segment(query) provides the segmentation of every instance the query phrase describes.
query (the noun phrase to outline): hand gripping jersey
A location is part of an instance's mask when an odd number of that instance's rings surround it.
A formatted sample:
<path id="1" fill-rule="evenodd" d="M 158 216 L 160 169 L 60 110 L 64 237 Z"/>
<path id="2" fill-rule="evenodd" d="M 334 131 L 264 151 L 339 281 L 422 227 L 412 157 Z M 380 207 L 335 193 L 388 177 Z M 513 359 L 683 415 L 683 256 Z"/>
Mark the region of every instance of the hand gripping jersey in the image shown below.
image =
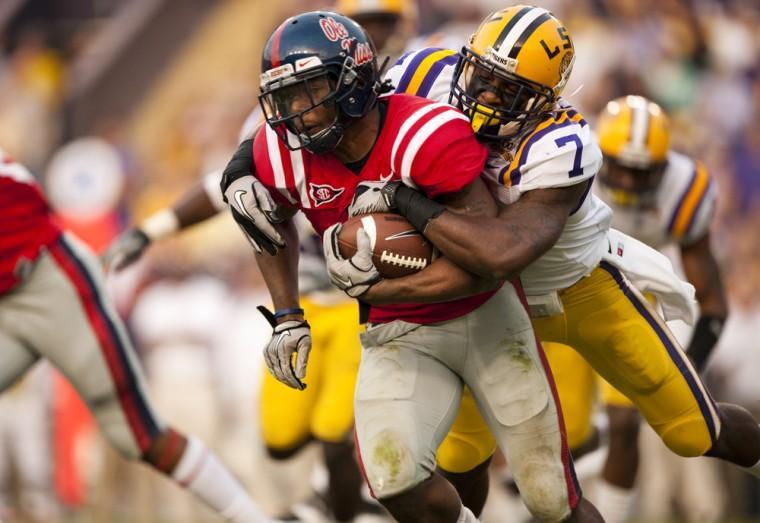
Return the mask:
<path id="1" fill-rule="evenodd" d="M 31 270 L 31 263 L 37 259 L 41 249 L 55 242 L 62 232 L 52 221 L 48 204 L 32 175 L 21 165 L 15 162 L 0 149 L 0 295 L 17 285 L 27 270 Z"/>
<path id="2" fill-rule="evenodd" d="M 446 104 L 432 102 L 421 98 L 390 94 L 379 101 L 385 105 L 385 116 L 380 133 L 360 172 L 356 174 L 344 165 L 331 153 L 316 155 L 304 150 L 289 151 L 269 125 L 264 126 L 254 139 L 253 153 L 257 178 L 266 186 L 278 203 L 302 210 L 320 236 L 331 224 L 344 221 L 357 184 L 364 180 L 400 180 L 432 197 L 461 190 L 480 174 L 488 151 L 475 140 L 466 117 Z M 370 323 L 382 323 L 399 319 L 422 324 L 444 321 L 466 314 L 485 302 L 494 292 L 489 292 L 463 299 L 439 304 L 408 304 L 370 307 L 368 319 Z"/>
<path id="3" fill-rule="evenodd" d="M 708 231 L 714 211 L 717 193 L 716 184 L 703 165 L 680 153 L 669 151 L 667 158 L 667 166 L 656 192 L 654 206 L 644 209 L 627 207 L 609 203 L 614 212 L 613 227 L 655 248 L 659 249 L 669 244 L 687 245 L 703 237 Z M 598 183 L 594 190 L 604 201 L 613 202 L 612 198 L 607 198 L 605 188 Z"/>
<path id="4" fill-rule="evenodd" d="M 526 295 L 540 295 L 569 287 L 595 267 L 608 247 L 606 237 L 611 221 L 611 209 L 590 192 L 592 181 L 601 164 L 601 152 L 585 120 L 567 103 L 561 102 L 555 111 L 537 126 L 516 137 L 508 151 L 502 154 L 491 152 L 483 176 L 496 198 L 504 204 L 515 203 L 522 194 L 530 190 L 584 184 L 586 191 L 579 206 L 572 213 L 561 236 L 553 247 L 522 272 L 521 278 Z M 447 102 L 457 57 L 455 51 L 429 48 L 406 54 L 389 70 L 387 77 L 393 81 L 397 91 Z"/>

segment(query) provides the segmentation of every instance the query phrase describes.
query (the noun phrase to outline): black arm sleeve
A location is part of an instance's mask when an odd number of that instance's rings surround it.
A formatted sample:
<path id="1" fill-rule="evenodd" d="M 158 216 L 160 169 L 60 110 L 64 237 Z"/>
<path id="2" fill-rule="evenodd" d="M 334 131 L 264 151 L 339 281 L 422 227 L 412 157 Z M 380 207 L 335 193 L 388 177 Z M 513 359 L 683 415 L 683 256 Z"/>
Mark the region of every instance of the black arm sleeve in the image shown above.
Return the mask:
<path id="1" fill-rule="evenodd" d="M 403 216 L 419 231 L 424 233 L 426 227 L 429 221 L 437 217 L 446 209 L 443 205 L 428 198 L 421 193 L 402 184 L 399 184 L 396 189 L 393 202 L 399 214 Z"/>
<path id="2" fill-rule="evenodd" d="M 225 168 L 223 172 L 220 184 L 220 188 L 225 202 L 227 202 L 225 194 L 227 189 L 234 181 L 243 176 L 254 174 L 255 170 L 253 155 L 253 137 L 242 142 Z"/>
<path id="3" fill-rule="evenodd" d="M 721 333 L 725 319 L 718 317 L 706 315 L 700 317 L 695 327 L 692 339 L 687 350 L 687 353 L 694 363 L 698 372 L 703 370 L 714 347 Z"/>

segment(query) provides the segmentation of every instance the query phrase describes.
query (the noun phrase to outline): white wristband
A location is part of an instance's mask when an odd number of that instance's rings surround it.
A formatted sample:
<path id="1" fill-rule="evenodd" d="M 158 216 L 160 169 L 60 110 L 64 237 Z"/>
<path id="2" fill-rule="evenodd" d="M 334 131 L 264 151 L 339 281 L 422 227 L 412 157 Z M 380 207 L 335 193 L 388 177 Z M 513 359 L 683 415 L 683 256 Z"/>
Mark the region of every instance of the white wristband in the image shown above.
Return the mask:
<path id="1" fill-rule="evenodd" d="M 167 208 L 152 215 L 141 224 L 140 229 L 153 241 L 159 240 L 172 234 L 178 230 L 180 226 L 178 218 L 172 209 Z"/>

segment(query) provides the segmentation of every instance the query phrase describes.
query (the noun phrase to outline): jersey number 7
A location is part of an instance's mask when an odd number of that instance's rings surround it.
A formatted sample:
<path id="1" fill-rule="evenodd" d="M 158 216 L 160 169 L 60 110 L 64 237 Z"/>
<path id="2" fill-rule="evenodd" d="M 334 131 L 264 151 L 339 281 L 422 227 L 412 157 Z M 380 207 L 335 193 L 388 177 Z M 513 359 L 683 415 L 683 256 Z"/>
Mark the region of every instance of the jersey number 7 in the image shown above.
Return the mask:
<path id="1" fill-rule="evenodd" d="M 575 134 L 561 137 L 554 140 L 558 147 L 562 147 L 572 142 L 576 147 L 576 151 L 574 157 L 572 170 L 569 171 L 569 177 L 574 177 L 583 175 L 583 169 L 581 166 L 582 153 L 583 149 L 583 144 L 579 136 Z"/>

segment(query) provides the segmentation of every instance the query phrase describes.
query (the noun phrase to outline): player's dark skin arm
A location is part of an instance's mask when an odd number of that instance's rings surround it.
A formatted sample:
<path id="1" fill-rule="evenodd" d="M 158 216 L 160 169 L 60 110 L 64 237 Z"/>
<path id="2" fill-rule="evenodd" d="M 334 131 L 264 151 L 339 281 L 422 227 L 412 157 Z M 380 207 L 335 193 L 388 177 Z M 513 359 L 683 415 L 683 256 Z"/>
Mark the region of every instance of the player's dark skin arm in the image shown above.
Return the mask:
<path id="1" fill-rule="evenodd" d="M 171 207 L 176 216 L 179 223 L 179 228 L 184 229 L 215 216 L 220 212 L 213 204 L 209 198 L 203 182 L 198 182 L 182 195 L 176 203 Z"/>
<path id="2" fill-rule="evenodd" d="M 710 355 L 719 337 L 728 312 L 725 294 L 718 266 L 711 250 L 709 233 L 694 243 L 681 247 L 682 262 L 687 279 L 694 285 L 696 292 L 696 298 L 700 306 L 700 316 L 695 326 L 692 339 L 687 349 L 688 354 L 698 370 L 702 370 L 706 365 Z"/>
<path id="3" fill-rule="evenodd" d="M 445 258 L 439 258 L 422 271 L 406 277 L 382 280 L 373 286 L 359 298 L 363 301 L 375 305 L 406 303 L 439 303 L 477 294 L 496 288 L 500 283 L 496 280 L 480 278 L 471 273 L 465 271 Z"/>
<path id="4" fill-rule="evenodd" d="M 269 291 L 272 301 L 275 310 L 287 308 L 299 308 L 298 272 L 299 246 L 297 230 L 292 220 L 286 220 L 277 226 L 286 243 L 285 248 L 281 249 L 273 256 L 265 252 L 255 255 L 258 266 Z M 278 323 L 294 319 L 302 319 L 302 315 L 288 315 L 278 318 Z"/>
<path id="5" fill-rule="evenodd" d="M 178 201 L 171 207 L 178 220 L 180 229 L 184 229 L 213 217 L 221 211 L 215 207 L 208 195 L 207 189 L 203 179 L 191 187 L 188 191 L 181 195 Z M 241 165 L 240 168 L 247 170 L 248 173 L 254 173 L 253 158 L 251 154 L 246 165 Z M 258 131 L 258 127 L 249 139 L 253 141 Z M 222 173 L 219 171 L 217 183 L 222 177 Z"/>
<path id="6" fill-rule="evenodd" d="M 568 217 L 577 206 L 586 188 L 585 182 L 561 188 L 539 189 L 527 192 L 514 204 L 500 206 L 497 217 L 476 216 L 445 212 L 429 222 L 424 234 L 447 258 L 467 270 L 486 278 L 504 280 L 514 278 L 528 265 L 537 259 L 554 245 L 564 229 Z"/>
<path id="7" fill-rule="evenodd" d="M 405 277 L 381 280 L 361 296 L 362 300 L 375 305 L 393 303 L 431 303 L 447 301 L 483 292 L 498 287 L 499 281 L 489 278 L 480 277 L 465 270 L 445 258 L 439 258 L 424 270 Z M 484 182 L 479 178 L 458 193 L 441 197 L 437 200 L 446 206 L 450 212 L 475 217 L 495 217 L 498 210 L 497 206 Z"/>
<path id="8" fill-rule="evenodd" d="M 699 302 L 701 314 L 725 319 L 729 313 L 719 268 L 710 248 L 709 233 L 696 242 L 686 246 L 681 247 L 682 262 L 686 278 L 695 288 L 697 301 Z"/>

